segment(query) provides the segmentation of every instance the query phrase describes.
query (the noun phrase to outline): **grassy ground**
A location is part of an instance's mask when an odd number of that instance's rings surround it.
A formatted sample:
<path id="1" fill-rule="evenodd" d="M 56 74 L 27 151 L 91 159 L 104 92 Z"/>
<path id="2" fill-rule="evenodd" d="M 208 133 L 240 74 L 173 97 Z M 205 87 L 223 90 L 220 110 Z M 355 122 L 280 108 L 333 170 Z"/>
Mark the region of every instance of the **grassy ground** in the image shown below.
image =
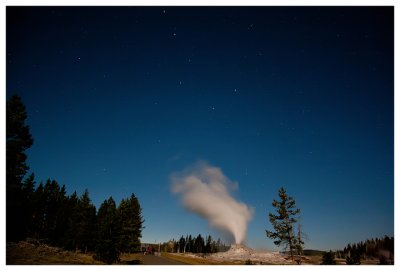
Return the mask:
<path id="1" fill-rule="evenodd" d="M 162 253 L 161 255 L 166 258 L 182 262 L 186 264 L 195 265 L 236 265 L 243 264 L 243 262 L 236 261 L 224 262 L 214 261 L 209 259 L 197 257 L 191 257 L 187 255 L 185 255 L 181 253 Z"/>
<path id="2" fill-rule="evenodd" d="M 9 243 L 6 247 L 6 264 L 9 265 L 103 265 L 104 263 L 93 259 L 92 254 L 88 253 L 86 254 L 78 252 L 65 251 L 59 248 L 49 246 L 42 244 L 34 244 L 26 242 L 21 242 L 17 243 Z M 191 257 L 190 255 L 181 253 L 162 253 L 161 257 L 187 264 L 194 265 L 237 265 L 246 264 L 242 261 L 226 261 L 222 262 L 200 257 Z M 138 253 L 120 254 L 120 262 L 116 264 L 128 265 L 145 264 L 142 254 Z M 307 265 L 319 265 L 323 258 L 319 255 L 305 256 L 302 264 Z M 361 265 L 375 265 L 379 264 L 379 260 L 362 260 Z M 346 263 L 344 259 L 336 259 L 337 265 L 345 265 Z"/>
<path id="3" fill-rule="evenodd" d="M 132 265 L 141 264 L 141 253 L 124 253 L 120 255 L 120 263 L 118 264 L 125 264 Z"/>
<path id="4" fill-rule="evenodd" d="M 6 264 L 9 265 L 82 265 L 105 264 L 101 262 L 94 260 L 92 254 L 74 253 L 76 252 L 65 251 L 59 248 L 52 247 L 45 245 L 35 245 L 30 243 L 24 242 L 15 243 L 7 244 L 6 251 Z"/>
<path id="5" fill-rule="evenodd" d="M 13 243 L 7 244 L 6 253 L 6 264 L 9 265 L 104 265 L 105 263 L 93 259 L 93 253 L 85 253 L 66 251 L 62 249 L 42 244 L 34 244 L 26 242 L 20 242 L 18 243 Z M 116 264 L 126 264 L 130 265 L 135 264 L 141 264 L 140 257 L 141 254 L 135 254 L 131 253 L 127 254 L 120 254 L 120 262 Z"/>

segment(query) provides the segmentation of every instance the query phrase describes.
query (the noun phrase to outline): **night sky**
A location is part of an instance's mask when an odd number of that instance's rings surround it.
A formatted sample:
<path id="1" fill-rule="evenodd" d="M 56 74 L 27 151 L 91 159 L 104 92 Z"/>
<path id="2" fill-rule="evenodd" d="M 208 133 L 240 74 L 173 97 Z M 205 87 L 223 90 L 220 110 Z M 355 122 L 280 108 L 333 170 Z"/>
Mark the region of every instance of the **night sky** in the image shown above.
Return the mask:
<path id="1" fill-rule="evenodd" d="M 271 228 L 267 215 L 281 185 L 294 197 L 301 212 L 302 229 L 309 237 L 305 247 L 317 249 L 339 249 L 352 242 L 394 234 L 394 20 L 392 7 L 324 7 L 73 7 L 6 7 L 6 97 L 18 93 L 27 107 L 29 125 L 35 142 L 28 152 L 28 163 L 37 180 L 55 179 L 66 186 L 68 195 L 76 190 L 80 194 L 87 188 L 96 207 L 111 195 L 117 202 L 135 192 L 142 206 L 145 225 L 142 241 L 161 242 L 188 234 L 222 236 L 204 220 L 186 211 L 170 189 L 170 175 L 201 160 L 220 168 L 229 179 L 239 183 L 234 197 L 254 208 L 255 213 L 248 227 L 247 244 L 254 248 L 277 249 L 264 233 Z"/>

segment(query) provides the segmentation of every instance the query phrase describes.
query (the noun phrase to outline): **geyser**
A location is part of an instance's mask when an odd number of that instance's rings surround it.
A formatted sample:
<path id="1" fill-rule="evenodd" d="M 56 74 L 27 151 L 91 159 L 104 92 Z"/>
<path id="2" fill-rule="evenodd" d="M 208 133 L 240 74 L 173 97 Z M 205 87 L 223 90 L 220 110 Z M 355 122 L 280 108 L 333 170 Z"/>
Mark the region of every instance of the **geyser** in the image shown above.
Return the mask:
<path id="1" fill-rule="evenodd" d="M 238 187 L 237 183 L 230 181 L 223 173 L 220 168 L 208 165 L 206 162 L 198 162 L 193 166 L 181 172 L 172 175 L 172 192 L 181 195 L 184 207 L 193 212 L 208 220 L 211 226 L 221 230 L 229 232 L 233 235 L 236 244 L 242 243 L 245 239 L 248 221 L 251 219 L 253 211 L 246 204 L 236 201 L 229 193 Z"/>

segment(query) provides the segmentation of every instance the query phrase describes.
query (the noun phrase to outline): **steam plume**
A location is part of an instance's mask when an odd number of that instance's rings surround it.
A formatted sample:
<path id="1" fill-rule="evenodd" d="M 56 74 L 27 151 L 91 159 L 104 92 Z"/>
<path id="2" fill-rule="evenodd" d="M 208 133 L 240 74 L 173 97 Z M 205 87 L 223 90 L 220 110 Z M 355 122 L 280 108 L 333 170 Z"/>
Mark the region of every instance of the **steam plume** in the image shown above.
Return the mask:
<path id="1" fill-rule="evenodd" d="M 237 183 L 231 182 L 223 173 L 220 168 L 211 166 L 204 162 L 198 162 L 192 167 L 182 172 L 172 175 L 172 192 L 182 196 L 182 202 L 185 208 L 208 220 L 211 226 L 224 231 L 231 233 L 235 240 L 235 243 L 240 244 L 245 240 L 247 225 L 252 216 L 252 209 L 245 204 L 237 201 L 230 195 L 230 191 L 237 189 Z"/>

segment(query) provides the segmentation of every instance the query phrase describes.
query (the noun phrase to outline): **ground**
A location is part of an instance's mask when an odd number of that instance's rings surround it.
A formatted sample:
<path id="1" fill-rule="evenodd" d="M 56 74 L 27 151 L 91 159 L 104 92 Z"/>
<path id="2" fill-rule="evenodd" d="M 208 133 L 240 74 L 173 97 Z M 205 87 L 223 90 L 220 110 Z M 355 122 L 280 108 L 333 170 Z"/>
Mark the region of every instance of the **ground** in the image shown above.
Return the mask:
<path id="1" fill-rule="evenodd" d="M 83 265 L 103 264 L 104 263 L 94 260 L 91 254 L 77 253 L 63 250 L 59 248 L 53 247 L 43 244 L 36 244 L 25 242 L 20 242 L 18 243 L 8 243 L 6 249 L 6 264 L 27 265 L 51 265 L 55 264 L 66 265 L 70 265 L 74 264 Z"/>
<path id="2" fill-rule="evenodd" d="M 282 260 L 282 256 L 278 255 L 271 259 L 268 255 L 263 256 L 256 252 L 249 258 L 243 257 L 224 257 L 225 254 L 216 254 L 206 255 L 186 253 L 162 253 L 158 256 L 152 255 L 144 255 L 141 253 L 128 253 L 120 255 L 120 265 L 135 265 L 139 264 L 148 265 L 180 265 L 184 264 L 195 265 L 232 265 L 255 264 L 267 264 L 271 265 L 278 264 L 292 264 L 287 256 Z M 45 244 L 32 243 L 23 241 L 18 243 L 7 243 L 6 250 L 6 264 L 11 265 L 101 265 L 105 263 L 93 259 L 93 254 L 89 253 L 73 252 L 64 250 L 56 247 L 52 247 Z M 319 265 L 322 259 L 321 255 L 303 256 L 303 265 Z M 376 265 L 380 262 L 377 260 L 370 260 L 366 261 L 361 261 L 363 265 L 368 264 Z M 338 265 L 342 265 L 346 264 L 344 259 L 336 259 Z M 231 251 L 225 255 L 235 254 Z M 261 262 L 259 257 L 265 257 Z"/>
<path id="3" fill-rule="evenodd" d="M 100 265 L 104 264 L 103 262 L 94 260 L 91 253 L 72 252 L 43 244 L 22 241 L 17 243 L 8 243 L 6 249 L 6 264 L 9 265 L 85 265 Z M 186 264 L 183 262 L 174 260 L 167 257 L 162 257 L 151 255 L 144 255 L 141 253 L 120 254 L 120 262 L 117 264 L 128 265 L 136 264 L 153 265 L 177 265 Z"/>

